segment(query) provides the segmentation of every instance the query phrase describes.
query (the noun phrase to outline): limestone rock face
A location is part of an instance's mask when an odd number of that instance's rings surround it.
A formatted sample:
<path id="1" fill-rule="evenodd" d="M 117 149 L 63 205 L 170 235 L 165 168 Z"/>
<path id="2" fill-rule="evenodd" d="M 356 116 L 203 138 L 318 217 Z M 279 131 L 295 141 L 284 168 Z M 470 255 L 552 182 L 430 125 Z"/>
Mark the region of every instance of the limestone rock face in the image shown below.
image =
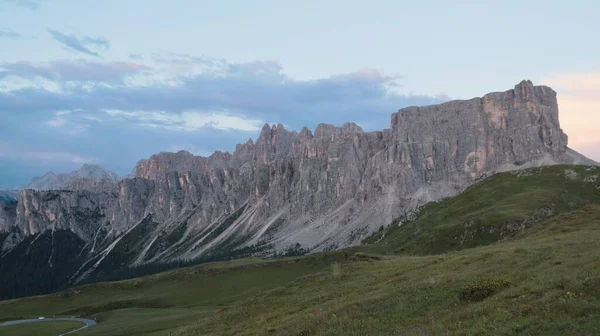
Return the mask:
<path id="1" fill-rule="evenodd" d="M 118 254 L 120 265 L 132 265 L 197 257 L 248 248 L 263 252 L 271 250 L 280 251 L 298 243 L 312 251 L 328 250 L 359 243 L 365 236 L 425 203 L 454 195 L 481 178 L 498 171 L 558 163 L 591 163 L 567 147 L 567 137 L 560 128 L 556 93 L 550 88 L 523 81 L 512 90 L 488 94 L 483 97 L 424 107 L 407 107 L 392 115 L 390 129 L 366 133 L 355 123 L 346 123 L 341 127 L 325 124 L 318 125 L 314 133 L 304 127 L 300 133 L 286 130 L 282 125 L 264 125 L 257 140 L 238 145 L 233 154 L 217 152 L 209 157 L 195 156 L 187 152 L 157 154 L 137 164 L 135 177 L 117 182 L 87 179 L 69 183 L 64 191 L 23 191 L 20 196 L 14 220 L 0 225 L 13 226 L 25 235 L 32 235 L 47 230 L 64 229 L 72 231 L 87 243 L 86 252 L 90 261 L 76 275 L 81 279 Z"/>

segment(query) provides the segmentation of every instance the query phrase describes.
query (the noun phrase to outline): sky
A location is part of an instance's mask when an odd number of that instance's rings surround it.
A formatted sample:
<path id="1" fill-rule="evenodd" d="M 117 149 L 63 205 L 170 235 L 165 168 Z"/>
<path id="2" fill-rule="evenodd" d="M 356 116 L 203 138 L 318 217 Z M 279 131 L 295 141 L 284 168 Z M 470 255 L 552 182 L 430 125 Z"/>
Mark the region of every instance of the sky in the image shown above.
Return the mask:
<path id="1" fill-rule="evenodd" d="M 0 0 L 0 187 L 17 187 L 50 170 L 63 174 L 87 163 L 99 164 L 124 176 L 132 171 L 137 161 L 160 151 L 186 150 L 199 155 L 208 155 L 215 150 L 232 151 L 237 143 L 256 138 L 263 123 L 281 123 L 290 129 L 313 128 L 320 122 L 339 124 L 352 120 L 368 131 L 389 127 L 390 114 L 405 106 L 434 104 L 451 99 L 464 99 L 509 89 L 525 78 L 552 87 L 558 92 L 561 126 L 569 136 L 570 147 L 600 161 L 600 44 L 595 42 L 600 33 L 600 3 L 596 1 L 504 1 L 336 1 L 282 1 L 260 0 L 249 1 L 151 0 L 137 1 L 39 0 Z"/>

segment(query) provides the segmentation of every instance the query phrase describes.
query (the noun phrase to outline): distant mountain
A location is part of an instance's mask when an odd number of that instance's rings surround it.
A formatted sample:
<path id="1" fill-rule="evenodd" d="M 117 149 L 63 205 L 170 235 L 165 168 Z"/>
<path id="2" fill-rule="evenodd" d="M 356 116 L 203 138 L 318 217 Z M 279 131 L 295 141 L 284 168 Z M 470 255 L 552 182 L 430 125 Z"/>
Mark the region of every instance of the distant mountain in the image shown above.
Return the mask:
<path id="1" fill-rule="evenodd" d="M 18 190 L 0 190 L 0 203 L 7 203 L 16 202 L 18 198 L 19 192 Z"/>
<path id="2" fill-rule="evenodd" d="M 45 190 L 57 190 L 73 183 L 78 180 L 107 181 L 115 182 L 118 181 L 118 177 L 116 173 L 106 170 L 100 166 L 85 164 L 79 169 L 67 174 L 56 174 L 52 172 L 49 172 L 42 176 L 34 178 L 24 189 Z"/>

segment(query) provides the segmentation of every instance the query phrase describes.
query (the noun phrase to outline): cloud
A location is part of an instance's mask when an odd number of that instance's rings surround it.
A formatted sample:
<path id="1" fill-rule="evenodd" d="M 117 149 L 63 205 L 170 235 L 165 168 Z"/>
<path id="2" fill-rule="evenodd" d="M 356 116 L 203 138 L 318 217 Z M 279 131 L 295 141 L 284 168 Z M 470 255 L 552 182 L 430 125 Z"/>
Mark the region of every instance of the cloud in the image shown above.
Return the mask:
<path id="1" fill-rule="evenodd" d="M 9 63 L 0 63 L 0 80 L 9 76 L 32 80 L 38 78 L 42 78 L 57 82 L 75 81 L 80 82 L 115 83 L 123 82 L 126 77 L 151 69 L 143 64 L 132 62 L 91 62 L 83 60 L 57 60 L 45 63 L 37 64 L 24 61 Z"/>
<path id="2" fill-rule="evenodd" d="M 259 129 L 265 121 L 285 124 L 286 128 L 300 130 L 304 125 L 314 129 L 321 122 L 340 125 L 347 121 L 358 122 L 367 130 L 389 128 L 390 114 L 402 107 L 442 102 L 446 97 L 408 94 L 401 94 L 389 88 L 397 87 L 402 79 L 369 69 L 312 80 L 299 80 L 286 75 L 281 64 L 275 61 L 232 63 L 217 59 L 208 59 L 204 62 L 185 64 L 157 63 L 148 55 L 143 62 L 152 62 L 152 68 L 135 63 L 57 61 L 40 64 L 30 63 L 2 64 L 5 81 L 23 78 L 36 81 L 41 78 L 59 88 L 53 90 L 50 84 L 42 86 L 22 86 L 0 90 L 0 110 L 4 114 L 0 141 L 8 140 L 29 145 L 23 152 L 43 152 L 85 153 L 85 159 L 97 158 L 98 162 L 119 173 L 129 173 L 137 161 L 160 151 L 175 149 L 185 149 L 204 154 L 217 150 L 233 150 L 236 144 L 258 136 Z M 27 182 L 22 171 L 37 172 L 32 168 L 25 169 L 12 160 L 0 158 L 0 163 L 7 162 L 4 167 L 19 167 L 11 170 L 13 175 L 0 176 L 0 184 Z M 57 163 L 52 168 L 57 172 L 73 170 L 73 164 Z M 17 174 L 21 182 L 11 180 Z M 35 169 L 48 170 L 49 165 Z"/>
<path id="3" fill-rule="evenodd" d="M 63 118 L 57 117 L 47 122 L 48 125 L 52 127 L 60 127 L 66 124 L 66 120 Z"/>
<path id="4" fill-rule="evenodd" d="M 166 149 L 166 151 L 173 152 L 186 151 L 199 156 L 204 156 L 206 157 L 211 155 L 212 153 L 211 151 L 204 149 L 206 148 L 199 147 L 193 144 L 188 143 L 186 144 L 175 144 Z"/>
<path id="5" fill-rule="evenodd" d="M 168 64 L 187 64 L 222 65 L 227 63 L 224 59 L 220 59 L 204 56 L 195 56 L 183 53 L 165 52 L 160 52 L 158 53 L 153 53 L 149 55 L 145 55 L 137 54 L 130 55 L 130 57 L 139 57 L 147 59 L 152 59 L 154 62 Z"/>
<path id="6" fill-rule="evenodd" d="M 569 136 L 569 146 L 579 151 L 583 154 L 597 161 L 600 161 L 600 148 L 597 146 L 600 142 L 600 73 L 571 73 L 552 76 L 541 82 L 552 87 L 558 92 L 558 100 L 560 112 L 560 118 L 561 126 Z"/>
<path id="7" fill-rule="evenodd" d="M 32 10 L 36 10 L 39 9 L 41 1 L 39 0 L 4 0 L 10 3 L 12 3 L 18 6 L 27 8 Z"/>
<path id="8" fill-rule="evenodd" d="M 92 45 L 104 50 L 108 50 L 110 47 L 110 42 L 107 40 L 103 38 L 99 37 L 94 37 L 84 36 L 82 39 L 82 44 L 85 45 Z"/>
<path id="9" fill-rule="evenodd" d="M 80 39 L 75 36 L 71 35 L 67 35 L 55 30 L 47 29 L 47 31 L 51 36 L 55 40 L 67 47 L 79 52 L 93 56 L 100 57 L 98 53 L 91 50 L 90 51 L 90 47 L 100 48 L 98 49 L 106 50 L 110 47 L 110 43 L 106 39 L 97 37 L 93 37 L 85 36 Z"/>
<path id="10" fill-rule="evenodd" d="M 129 56 L 128 57 L 132 59 L 139 60 L 143 60 L 146 58 L 141 54 L 129 54 Z"/>
<path id="11" fill-rule="evenodd" d="M 14 39 L 13 40 L 20 38 L 22 35 L 13 31 L 13 30 L 6 28 L 0 28 L 0 38 Z"/>
<path id="12" fill-rule="evenodd" d="M 318 121 L 340 124 L 346 121 L 369 122 L 379 128 L 389 126 L 389 115 L 401 107 L 441 102 L 446 97 L 434 96 L 397 94 L 389 91 L 399 77 L 385 75 L 371 69 L 316 80 L 298 81 L 285 75 L 280 64 L 272 61 L 261 61 L 248 63 L 224 64 L 219 71 L 213 69 L 189 76 L 169 77 L 159 72 L 156 78 L 145 79 L 139 86 L 129 83 L 125 86 L 71 85 L 59 94 L 40 88 L 25 88 L 5 93 L 0 92 L 0 107 L 11 111 L 66 109 L 80 108 L 84 110 L 159 111 L 166 113 L 180 113 L 186 111 L 205 111 L 243 115 L 252 120 L 284 121 L 295 128 L 315 125 Z M 84 71 L 74 70 L 60 72 L 67 78 L 77 78 L 85 74 L 85 78 L 107 80 L 102 76 L 115 77 L 114 72 L 104 70 L 108 67 L 103 63 L 85 63 Z M 50 78 L 45 67 L 26 66 L 26 73 L 34 72 Z M 111 66 L 120 77 L 124 69 L 129 71 L 132 67 L 123 64 L 119 67 Z M 136 65 L 132 70 L 136 72 L 141 65 Z"/>
<path id="13" fill-rule="evenodd" d="M 179 131 L 195 131 L 208 127 L 220 130 L 259 131 L 264 122 L 261 120 L 250 119 L 237 115 L 232 115 L 225 113 L 210 113 L 194 111 L 185 111 L 181 113 L 168 113 L 160 111 L 133 111 L 107 110 L 105 111 L 110 117 L 132 121 L 141 127 L 162 128 Z"/>
<path id="14" fill-rule="evenodd" d="M 26 160 L 43 161 L 50 161 L 67 162 L 80 164 L 91 163 L 96 163 L 97 159 L 92 157 L 88 157 L 70 153 L 62 152 L 24 152 L 19 155 L 19 158 Z"/>
<path id="15" fill-rule="evenodd" d="M 54 116 L 45 123 L 48 126 L 53 129 L 59 130 L 63 134 L 74 136 L 79 135 L 90 128 L 92 124 L 103 122 L 103 120 L 92 115 L 84 113 L 80 110 L 63 110 L 54 112 Z"/>
<path id="16" fill-rule="evenodd" d="M 8 159 L 20 161 L 41 161 L 45 162 L 68 163 L 84 164 L 85 163 L 94 163 L 98 161 L 96 158 L 66 152 L 54 151 L 38 151 L 19 148 L 13 144 L 5 143 L 0 143 L 0 159 Z"/>

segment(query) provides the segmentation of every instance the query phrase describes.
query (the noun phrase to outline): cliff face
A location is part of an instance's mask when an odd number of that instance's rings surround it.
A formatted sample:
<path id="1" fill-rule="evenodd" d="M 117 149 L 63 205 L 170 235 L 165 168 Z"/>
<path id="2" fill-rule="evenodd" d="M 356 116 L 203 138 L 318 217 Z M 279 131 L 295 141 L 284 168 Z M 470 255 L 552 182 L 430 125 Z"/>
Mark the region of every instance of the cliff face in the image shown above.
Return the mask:
<path id="1" fill-rule="evenodd" d="M 139 163 L 136 169 L 136 177 L 115 183 L 81 182 L 70 186 L 71 191 L 23 191 L 20 196 L 13 225 L 26 236 L 56 228 L 70 230 L 86 242 L 88 261 L 76 275 L 81 279 L 115 257 L 123 265 L 192 258 L 243 248 L 282 250 L 297 243 L 313 251 L 327 250 L 359 243 L 365 236 L 425 203 L 455 194 L 478 179 L 497 171 L 552 163 L 577 163 L 583 161 L 567 148 L 567 137 L 559 127 L 556 93 L 551 89 L 524 81 L 511 90 L 464 101 L 454 101 L 434 106 L 405 108 L 392 115 L 390 129 L 366 133 L 356 124 L 348 123 L 340 127 L 320 124 L 313 135 L 306 127 L 300 133 L 286 130 L 282 125 L 264 126 L 257 140 L 238 145 L 233 154 L 218 152 L 207 158 L 195 156 L 187 152 L 161 153 Z"/>

